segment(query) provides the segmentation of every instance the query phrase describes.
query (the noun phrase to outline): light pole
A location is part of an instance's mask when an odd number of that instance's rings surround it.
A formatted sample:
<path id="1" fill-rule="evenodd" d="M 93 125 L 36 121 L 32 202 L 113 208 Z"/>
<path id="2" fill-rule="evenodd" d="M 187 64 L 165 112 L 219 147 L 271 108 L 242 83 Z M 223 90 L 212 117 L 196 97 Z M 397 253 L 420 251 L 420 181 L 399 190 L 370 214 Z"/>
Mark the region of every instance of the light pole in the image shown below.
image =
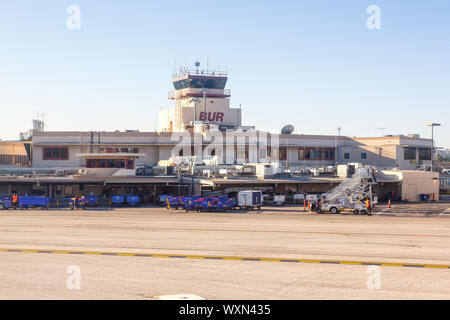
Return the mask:
<path id="1" fill-rule="evenodd" d="M 335 159 L 335 165 L 337 171 L 337 160 L 338 162 L 337 158 L 338 154 L 337 145 L 337 136 L 335 136 L 335 155 L 334 153 Z M 339 126 L 337 127 L 338 133 L 339 137 L 340 135 L 340 133 L 342 128 Z"/>
<path id="2" fill-rule="evenodd" d="M 431 172 L 433 172 L 433 167 L 434 149 L 434 127 L 438 126 L 442 126 L 441 125 L 440 123 L 426 123 L 426 126 L 430 126 L 431 127 L 432 135 L 432 141 L 431 158 Z"/>

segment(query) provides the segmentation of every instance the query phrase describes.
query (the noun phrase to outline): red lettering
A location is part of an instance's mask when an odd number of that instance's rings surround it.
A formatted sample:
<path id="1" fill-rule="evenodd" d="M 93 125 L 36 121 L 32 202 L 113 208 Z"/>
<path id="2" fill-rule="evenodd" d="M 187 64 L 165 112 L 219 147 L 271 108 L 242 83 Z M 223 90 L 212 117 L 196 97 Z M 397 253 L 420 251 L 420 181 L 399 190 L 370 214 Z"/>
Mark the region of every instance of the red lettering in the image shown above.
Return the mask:
<path id="1" fill-rule="evenodd" d="M 220 112 L 200 112 L 199 121 L 207 121 L 205 120 L 211 121 L 209 122 L 218 121 L 223 122 L 224 113 Z"/>
<path id="2" fill-rule="evenodd" d="M 212 112 L 208 112 L 208 121 L 215 121 L 216 116 L 216 112 L 210 113 Z"/>

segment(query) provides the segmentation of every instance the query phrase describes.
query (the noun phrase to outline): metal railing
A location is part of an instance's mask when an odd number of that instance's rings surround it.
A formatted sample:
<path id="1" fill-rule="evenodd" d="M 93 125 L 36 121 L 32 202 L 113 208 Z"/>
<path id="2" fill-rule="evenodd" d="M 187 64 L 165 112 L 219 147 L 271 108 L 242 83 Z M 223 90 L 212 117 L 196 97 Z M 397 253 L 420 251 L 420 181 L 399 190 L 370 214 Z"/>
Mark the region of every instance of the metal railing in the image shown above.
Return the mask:
<path id="1" fill-rule="evenodd" d="M 188 75 L 197 75 L 214 76 L 221 77 L 228 76 L 228 73 L 224 71 L 216 70 L 212 71 L 206 70 L 191 70 L 186 69 L 182 70 L 173 74 L 173 77 L 180 77 Z"/>

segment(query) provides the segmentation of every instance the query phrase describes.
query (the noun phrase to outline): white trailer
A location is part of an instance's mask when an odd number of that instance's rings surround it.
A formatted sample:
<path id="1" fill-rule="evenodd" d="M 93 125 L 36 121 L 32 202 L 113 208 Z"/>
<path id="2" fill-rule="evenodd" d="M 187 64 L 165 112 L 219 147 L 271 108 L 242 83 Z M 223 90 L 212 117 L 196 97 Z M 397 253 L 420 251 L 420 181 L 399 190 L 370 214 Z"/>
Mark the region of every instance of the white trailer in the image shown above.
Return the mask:
<path id="1" fill-rule="evenodd" d="M 274 205 L 277 206 L 284 206 L 285 204 L 285 195 L 275 195 L 274 198 Z"/>
<path id="2" fill-rule="evenodd" d="M 248 190 L 244 191 L 240 191 L 238 194 L 238 206 L 241 210 L 243 208 L 252 210 L 255 208 L 260 209 L 262 204 L 262 191 L 258 190 Z"/>

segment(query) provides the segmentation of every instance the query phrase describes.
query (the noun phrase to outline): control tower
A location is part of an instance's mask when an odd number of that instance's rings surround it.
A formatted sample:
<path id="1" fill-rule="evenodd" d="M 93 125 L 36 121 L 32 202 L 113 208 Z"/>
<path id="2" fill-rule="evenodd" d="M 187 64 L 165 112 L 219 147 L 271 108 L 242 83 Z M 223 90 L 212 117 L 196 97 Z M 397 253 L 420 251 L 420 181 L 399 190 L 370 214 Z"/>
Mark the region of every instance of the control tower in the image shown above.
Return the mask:
<path id="1" fill-rule="evenodd" d="M 228 77 L 227 72 L 199 70 L 200 63 L 195 63 L 196 70 L 188 70 L 184 69 L 174 75 L 172 80 L 175 91 L 169 92 L 169 99 L 174 101 L 174 105 L 171 109 L 160 110 L 159 123 L 160 131 L 171 132 L 182 132 L 197 125 L 205 124 L 216 125 L 220 130 L 231 129 L 235 128 L 241 125 L 241 110 L 238 108 L 230 108 L 230 90 L 225 89 Z"/>

